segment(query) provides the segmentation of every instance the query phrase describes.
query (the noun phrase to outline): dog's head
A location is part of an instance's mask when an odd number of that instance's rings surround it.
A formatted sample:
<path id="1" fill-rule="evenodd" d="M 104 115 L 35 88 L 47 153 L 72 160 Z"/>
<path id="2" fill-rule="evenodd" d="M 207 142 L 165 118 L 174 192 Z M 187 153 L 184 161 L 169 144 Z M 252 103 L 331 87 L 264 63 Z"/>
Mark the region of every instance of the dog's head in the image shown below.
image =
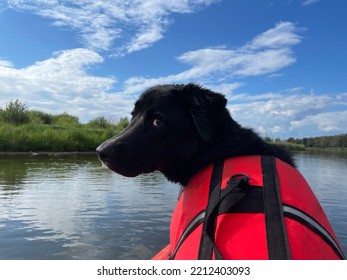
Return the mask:
<path id="1" fill-rule="evenodd" d="M 184 168 L 185 164 L 191 161 L 204 143 L 211 141 L 226 111 L 226 100 L 223 95 L 216 93 L 193 84 L 186 85 L 162 85 L 153 87 L 144 92 L 135 104 L 132 114 L 131 122 L 121 133 L 101 144 L 97 149 L 100 160 L 110 169 L 124 176 L 133 176 L 158 170 L 165 175 L 170 168 Z"/>

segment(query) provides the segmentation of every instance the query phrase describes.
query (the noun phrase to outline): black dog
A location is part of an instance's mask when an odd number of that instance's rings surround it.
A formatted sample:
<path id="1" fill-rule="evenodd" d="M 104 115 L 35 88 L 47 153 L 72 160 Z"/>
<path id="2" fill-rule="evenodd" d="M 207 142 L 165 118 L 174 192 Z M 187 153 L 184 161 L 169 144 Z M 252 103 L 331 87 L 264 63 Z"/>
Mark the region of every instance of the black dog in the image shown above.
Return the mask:
<path id="1" fill-rule="evenodd" d="M 122 175 L 131 177 L 158 170 L 164 174 L 170 181 L 177 182 L 185 186 L 193 175 L 202 168 L 221 159 L 245 155 L 272 155 L 294 166 L 294 162 L 291 154 L 279 147 L 265 142 L 254 132 L 250 129 L 242 127 L 232 119 L 226 107 L 227 100 L 224 96 L 194 84 L 186 85 L 161 85 L 153 87 L 144 92 L 135 104 L 130 124 L 118 135 L 101 144 L 96 150 L 100 158 L 108 168 Z"/>

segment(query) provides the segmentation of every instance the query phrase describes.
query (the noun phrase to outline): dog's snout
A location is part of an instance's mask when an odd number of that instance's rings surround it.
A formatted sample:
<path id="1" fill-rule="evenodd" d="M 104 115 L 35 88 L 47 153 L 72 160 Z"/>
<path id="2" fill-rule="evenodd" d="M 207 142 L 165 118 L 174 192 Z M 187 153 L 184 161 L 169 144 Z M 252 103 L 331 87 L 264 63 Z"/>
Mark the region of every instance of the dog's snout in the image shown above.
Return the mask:
<path id="1" fill-rule="evenodd" d="M 105 160 L 106 162 L 109 157 L 108 153 L 102 148 L 102 146 L 101 144 L 98 148 L 97 146 L 96 152 L 100 160 L 104 162 Z"/>
<path id="2" fill-rule="evenodd" d="M 113 157 L 115 144 L 111 143 L 108 140 L 97 147 L 96 152 L 97 153 L 100 160 L 104 162 L 107 162 Z"/>
<path id="3" fill-rule="evenodd" d="M 104 151 L 105 150 L 100 147 L 102 146 L 99 146 L 96 150 L 96 152 L 100 160 L 104 162 L 105 160 L 106 162 L 109 157 L 108 154 Z"/>
<path id="4" fill-rule="evenodd" d="M 97 147 L 96 152 L 100 160 L 104 162 L 105 163 L 109 163 L 119 156 L 121 151 L 124 150 L 125 143 L 117 140 L 119 139 L 111 139 L 107 141 L 106 141 L 99 146 Z"/>

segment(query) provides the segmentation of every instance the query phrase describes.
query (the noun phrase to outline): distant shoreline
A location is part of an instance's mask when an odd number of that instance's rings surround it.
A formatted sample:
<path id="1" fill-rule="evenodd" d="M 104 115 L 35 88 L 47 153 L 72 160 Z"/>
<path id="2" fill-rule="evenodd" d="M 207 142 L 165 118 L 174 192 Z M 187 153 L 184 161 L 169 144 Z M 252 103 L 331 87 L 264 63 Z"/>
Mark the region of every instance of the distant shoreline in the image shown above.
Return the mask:
<path id="1" fill-rule="evenodd" d="M 333 148 L 324 148 L 310 147 L 306 147 L 302 152 L 318 151 L 319 152 L 330 152 L 343 153 L 347 153 L 347 149 L 345 148 L 337 148 L 339 147 Z"/>
<path id="2" fill-rule="evenodd" d="M 347 148 L 343 147 L 306 147 L 302 144 L 298 144 L 285 142 L 279 142 L 275 143 L 271 142 L 270 143 L 281 146 L 293 152 L 308 152 L 312 151 L 323 152 L 330 152 L 343 153 L 347 153 Z"/>

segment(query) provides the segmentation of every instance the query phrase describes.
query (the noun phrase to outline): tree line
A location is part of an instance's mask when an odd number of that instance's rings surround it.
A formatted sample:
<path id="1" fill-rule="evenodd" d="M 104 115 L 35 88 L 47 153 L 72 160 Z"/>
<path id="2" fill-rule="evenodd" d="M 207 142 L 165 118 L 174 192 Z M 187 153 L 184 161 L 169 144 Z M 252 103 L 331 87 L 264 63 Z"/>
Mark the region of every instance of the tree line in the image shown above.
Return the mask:
<path id="1" fill-rule="evenodd" d="M 303 145 L 308 148 L 347 148 L 347 134 L 343 134 L 339 135 L 331 136 L 326 136 L 314 137 L 298 139 L 292 138 L 288 138 L 286 141 L 289 143 L 299 144 Z"/>

